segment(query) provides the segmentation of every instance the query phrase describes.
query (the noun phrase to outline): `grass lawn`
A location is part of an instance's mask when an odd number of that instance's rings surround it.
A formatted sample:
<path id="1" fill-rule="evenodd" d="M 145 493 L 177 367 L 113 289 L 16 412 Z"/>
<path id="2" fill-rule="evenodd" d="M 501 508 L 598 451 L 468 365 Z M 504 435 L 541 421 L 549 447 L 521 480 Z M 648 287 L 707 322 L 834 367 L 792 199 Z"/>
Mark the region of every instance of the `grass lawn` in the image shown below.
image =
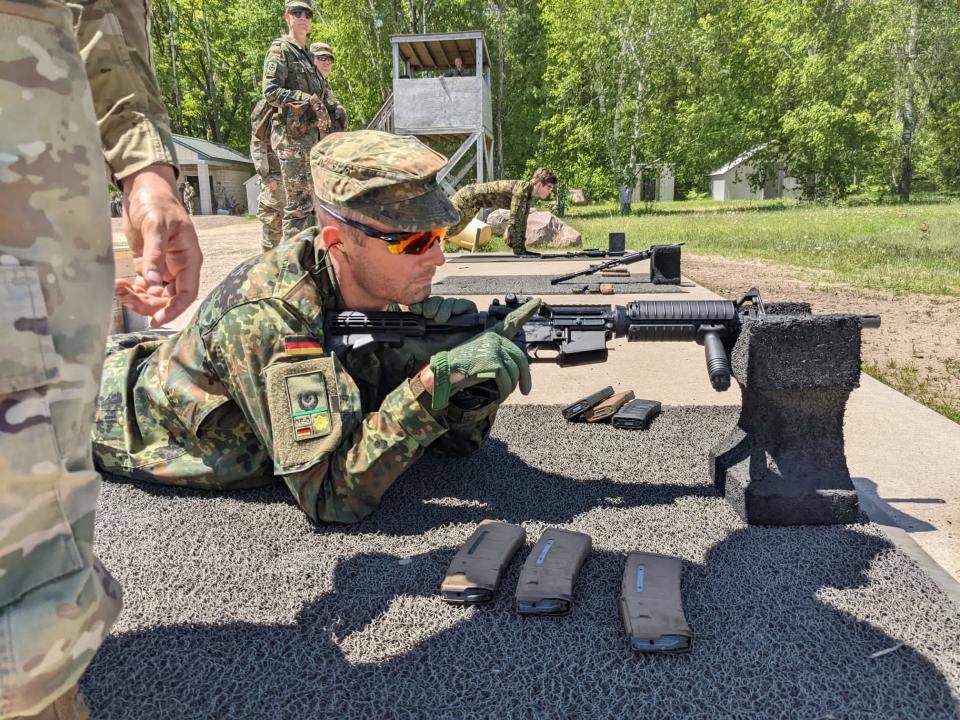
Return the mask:
<path id="1" fill-rule="evenodd" d="M 653 244 L 685 242 L 684 251 L 694 254 L 712 254 L 795 266 L 815 271 L 819 280 L 841 282 L 857 287 L 890 290 L 899 293 L 917 293 L 960 296 L 960 202 L 921 203 L 906 205 L 852 207 L 801 205 L 793 201 L 686 201 L 654 204 L 645 212 L 621 217 L 614 204 L 570 208 L 565 220 L 583 234 L 585 248 L 606 247 L 609 232 L 626 232 L 627 248 L 640 249 Z M 507 249 L 501 238 L 495 238 L 487 250 L 500 251 Z"/>

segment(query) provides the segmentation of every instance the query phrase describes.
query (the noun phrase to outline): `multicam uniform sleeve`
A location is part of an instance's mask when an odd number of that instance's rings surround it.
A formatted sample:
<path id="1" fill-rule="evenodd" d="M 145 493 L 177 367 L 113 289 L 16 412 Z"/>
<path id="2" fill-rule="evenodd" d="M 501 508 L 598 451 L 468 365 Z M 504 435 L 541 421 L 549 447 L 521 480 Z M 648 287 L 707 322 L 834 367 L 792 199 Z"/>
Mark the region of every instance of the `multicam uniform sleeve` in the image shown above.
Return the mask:
<path id="1" fill-rule="evenodd" d="M 82 10 L 78 31 L 78 40 L 91 88 L 105 158 L 114 183 L 152 164 L 167 164 L 177 167 L 175 150 L 168 117 L 152 67 L 149 32 L 148 3 L 124 2 L 120 0 L 87 0 L 81 3 Z"/>
<path id="2" fill-rule="evenodd" d="M 398 476 L 423 454 L 424 449 L 448 431 L 445 421 L 435 418 L 419 401 L 407 380 L 388 394 L 377 409 L 364 414 L 357 385 L 333 356 L 291 356 L 284 346 L 285 338 L 309 335 L 309 329 L 280 300 L 246 304 L 230 311 L 219 324 L 226 330 L 209 347 L 214 368 L 274 461 L 274 472 L 281 476 L 303 510 L 316 522 L 356 522 L 372 512 Z M 266 349 L 259 338 L 278 337 L 278 345 Z"/>
<path id="3" fill-rule="evenodd" d="M 526 230 L 531 200 L 531 183 L 515 181 L 511 194 L 510 221 L 508 229 L 510 245 L 514 247 L 524 247 L 526 240 Z"/>
<path id="4" fill-rule="evenodd" d="M 289 104 L 301 107 L 309 101 L 311 97 L 308 93 L 286 87 L 288 76 L 288 67 L 283 51 L 279 45 L 273 44 L 269 49 L 265 59 L 262 83 L 262 91 L 264 99 L 271 104 L 279 108 Z"/>

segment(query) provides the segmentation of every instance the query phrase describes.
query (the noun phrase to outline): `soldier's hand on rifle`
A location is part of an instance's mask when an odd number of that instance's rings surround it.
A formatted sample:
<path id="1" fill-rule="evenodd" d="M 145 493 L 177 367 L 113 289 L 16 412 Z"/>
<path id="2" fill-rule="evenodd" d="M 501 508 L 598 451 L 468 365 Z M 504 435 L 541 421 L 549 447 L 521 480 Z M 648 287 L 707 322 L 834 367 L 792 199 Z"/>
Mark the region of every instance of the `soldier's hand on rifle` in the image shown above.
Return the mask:
<path id="1" fill-rule="evenodd" d="M 521 306 L 512 311 L 501 321 L 490 330 L 510 339 L 514 338 L 520 331 L 523 325 L 535 315 L 542 304 L 542 300 L 538 298 L 530 298 Z"/>
<path id="2" fill-rule="evenodd" d="M 133 254 L 137 275 L 133 283 L 124 279 L 115 280 L 119 302 L 140 314 L 151 317 L 151 327 L 158 327 L 176 318 L 197 298 L 200 270 L 203 259 L 195 229 L 177 193 L 173 166 L 157 164 L 147 167 L 121 180 L 124 192 L 123 228 Z"/>
<path id="3" fill-rule="evenodd" d="M 409 312 L 420 315 L 429 320 L 439 323 L 446 323 L 453 316 L 477 312 L 477 306 L 470 300 L 459 298 L 444 298 L 440 296 L 431 296 L 421 302 L 409 306 Z"/>
<path id="4" fill-rule="evenodd" d="M 473 339 L 447 352 L 439 352 L 431 358 L 433 409 L 442 409 L 448 406 L 450 397 L 459 391 L 487 381 L 493 381 L 497 391 L 497 402 L 503 402 L 518 386 L 522 394 L 529 394 L 532 384 L 527 356 L 512 340 L 522 327 L 539 309 L 541 301 L 535 297 L 510 313 L 492 328 Z"/>

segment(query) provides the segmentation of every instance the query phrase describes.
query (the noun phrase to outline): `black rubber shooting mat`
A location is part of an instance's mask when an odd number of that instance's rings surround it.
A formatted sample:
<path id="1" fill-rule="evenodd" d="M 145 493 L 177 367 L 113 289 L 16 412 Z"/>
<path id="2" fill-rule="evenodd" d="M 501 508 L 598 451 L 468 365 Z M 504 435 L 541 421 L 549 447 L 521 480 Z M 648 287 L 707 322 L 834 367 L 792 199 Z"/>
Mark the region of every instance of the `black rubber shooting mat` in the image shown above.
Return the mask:
<path id="1" fill-rule="evenodd" d="M 737 408 L 667 408 L 646 433 L 562 421 L 559 406 L 509 406 L 500 410 L 492 437 L 472 458 L 446 459 L 429 455 L 398 480 L 374 515 L 356 526 L 313 527 L 280 484 L 257 490 L 220 493 L 105 481 L 97 521 L 97 551 L 124 587 L 126 610 L 81 682 L 96 718 L 757 718 L 956 718 L 960 709 L 960 619 L 956 608 L 926 575 L 871 524 L 785 528 L 746 527 L 717 493 L 707 477 L 706 452 L 736 421 Z M 618 613 L 618 596 L 626 554 L 638 549 L 683 557 L 683 597 L 695 647 L 685 656 L 638 656 L 628 650 Z M 572 613 L 562 618 L 520 618 L 511 610 L 520 564 L 548 525 L 587 532 L 595 544 L 577 582 Z M 513 560 L 492 606 L 471 609 L 442 604 L 436 593 L 455 550 L 484 517 L 523 524 L 528 542 Z"/>
<path id="2" fill-rule="evenodd" d="M 605 277 L 598 274 L 579 278 L 554 285 L 550 284 L 551 275 L 467 276 L 449 276 L 433 282 L 433 290 L 436 294 L 449 296 L 454 295 L 488 294 L 503 295 L 511 292 L 535 295 L 574 294 L 572 290 L 595 285 L 608 283 L 613 285 L 615 294 L 678 293 L 686 292 L 685 287 L 694 287 L 694 284 L 674 285 L 656 285 L 636 273 L 631 277 Z M 602 297 L 595 293 L 589 293 L 589 297 Z"/>

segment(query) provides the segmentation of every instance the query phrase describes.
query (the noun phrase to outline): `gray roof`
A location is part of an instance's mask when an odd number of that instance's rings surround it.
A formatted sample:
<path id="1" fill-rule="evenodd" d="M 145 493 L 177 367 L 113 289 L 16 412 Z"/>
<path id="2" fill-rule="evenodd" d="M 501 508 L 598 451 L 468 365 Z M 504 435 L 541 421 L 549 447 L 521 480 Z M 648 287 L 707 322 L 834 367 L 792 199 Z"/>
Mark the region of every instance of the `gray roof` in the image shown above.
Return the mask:
<path id="1" fill-rule="evenodd" d="M 756 146 L 744 152 L 720 168 L 709 174 L 709 176 L 721 175 L 745 162 L 758 152 L 766 148 L 771 143 L 767 142 Z"/>
<path id="2" fill-rule="evenodd" d="M 252 165 L 252 162 L 249 157 L 225 145 L 211 141 L 177 134 L 173 134 L 174 141 L 197 153 L 201 160 L 214 161 Z"/>

